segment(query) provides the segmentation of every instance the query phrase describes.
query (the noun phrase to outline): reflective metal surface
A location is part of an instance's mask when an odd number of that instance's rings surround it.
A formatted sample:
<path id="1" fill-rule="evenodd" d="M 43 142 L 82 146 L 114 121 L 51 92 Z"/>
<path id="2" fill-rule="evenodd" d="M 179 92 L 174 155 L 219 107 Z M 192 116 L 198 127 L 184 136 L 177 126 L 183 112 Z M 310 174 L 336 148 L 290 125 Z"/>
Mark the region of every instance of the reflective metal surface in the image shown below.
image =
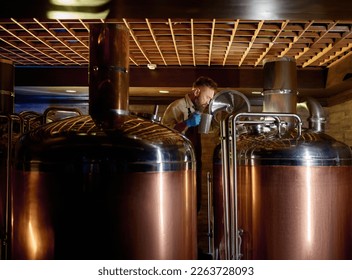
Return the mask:
<path id="1" fill-rule="evenodd" d="M 69 162 L 68 166 L 72 171 L 65 170 L 60 175 L 54 172 L 32 171 L 15 173 L 18 179 L 14 191 L 15 205 L 13 211 L 13 218 L 12 259 L 197 259 L 196 240 L 196 212 L 191 209 L 196 209 L 194 182 L 194 176 L 192 171 L 149 172 L 136 172 L 116 173 L 112 170 L 94 174 L 85 173 L 76 166 Z M 80 168 L 103 169 L 102 165 L 88 163 Z M 63 168 L 63 165 L 56 165 L 56 168 Z"/>
<path id="2" fill-rule="evenodd" d="M 0 260 L 7 258 L 8 227 L 9 191 L 9 173 L 10 163 L 9 159 L 10 155 L 11 140 L 12 134 L 12 125 L 9 114 L 13 114 L 14 110 L 14 69 L 13 62 L 5 59 L 0 58 Z"/>
<path id="3" fill-rule="evenodd" d="M 324 133 L 317 133 L 306 131 L 298 138 L 281 139 L 270 134 L 252 135 L 240 135 L 238 143 L 238 226 L 241 231 L 241 252 L 242 258 L 249 259 L 351 259 L 352 235 L 351 231 L 352 225 L 351 212 L 352 189 L 350 184 L 352 177 L 352 152 L 348 146 L 335 140 Z"/>
<path id="4" fill-rule="evenodd" d="M 305 97 L 301 102 L 297 104 L 297 109 L 301 107 L 302 108 L 306 108 L 309 113 L 310 111 L 310 115 L 308 119 L 309 129 L 315 132 L 324 132 L 325 130 L 325 124 L 327 120 L 324 110 L 320 103 L 316 100 L 312 98 L 308 97 Z"/>
<path id="5" fill-rule="evenodd" d="M 313 259 L 319 260 L 328 259 L 352 259 L 352 232 L 351 209 L 352 191 L 350 183 L 352 179 L 352 166 L 273 166 L 255 165 L 253 166 L 239 166 L 239 227 L 243 229 L 241 250 L 244 259 L 288 259 L 292 260 Z"/>
<path id="6" fill-rule="evenodd" d="M 296 63 L 294 58 L 286 57 L 280 57 L 282 58 L 269 59 L 265 60 L 263 70 L 264 80 L 263 97 L 264 95 L 263 106 L 263 112 L 272 113 L 296 113 L 298 91 L 297 90 L 297 78 Z M 283 118 L 287 124 L 285 124 L 287 131 L 293 130 L 294 126 L 292 117 Z"/>
<path id="7" fill-rule="evenodd" d="M 304 132 L 301 139 L 292 142 L 270 137 L 241 135 L 238 144 L 238 153 L 239 159 L 237 168 L 238 184 L 238 226 L 241 233 L 240 249 L 241 259 L 299 259 L 352 259 L 352 218 L 352 189 L 350 183 L 352 179 L 352 156 L 349 147 L 322 133 Z M 215 222 L 214 237 L 215 247 L 218 251 L 218 259 L 225 259 L 224 249 L 223 208 L 223 184 L 221 170 L 221 153 L 216 149 L 214 153 L 214 218 Z"/>
<path id="8" fill-rule="evenodd" d="M 213 115 L 215 120 L 219 122 L 223 119 L 226 114 L 231 114 L 237 113 L 243 111 L 250 111 L 250 103 L 247 97 L 242 93 L 238 91 L 234 90 L 222 90 L 216 94 L 209 104 L 209 114 Z"/>
<path id="9" fill-rule="evenodd" d="M 90 116 L 81 116 L 53 122 L 30 131 L 23 136 L 17 147 L 15 162 L 15 173 L 12 194 L 12 227 L 11 258 L 16 259 L 197 259 L 197 242 L 196 161 L 191 142 L 181 134 L 152 121 L 128 113 L 128 31 L 125 26 L 110 24 L 95 24 L 91 27 L 90 78 Z"/>
<path id="10" fill-rule="evenodd" d="M 195 167 L 194 154 L 190 143 L 180 134 L 176 134 L 166 127 L 132 116 L 116 116 L 115 124 L 118 129 L 107 131 L 98 128 L 89 116 L 77 117 L 51 123 L 35 129 L 21 139 L 17 149 L 15 180 L 12 195 L 12 259 L 197 259 Z"/>
<path id="11" fill-rule="evenodd" d="M 239 141 L 237 145 L 238 149 L 238 159 L 240 164 L 263 165 L 282 165 L 295 166 L 299 165 L 314 166 L 330 166 L 351 165 L 351 151 L 349 147 L 343 143 L 338 141 L 324 133 L 317 133 L 310 131 L 304 131 L 300 137 L 296 139 L 296 134 L 292 133 L 289 138 L 279 138 L 276 131 L 265 134 L 255 135 L 244 134 L 239 137 Z"/>
<path id="12" fill-rule="evenodd" d="M 290 90 L 297 91 L 297 76 L 296 63 L 295 59 L 290 57 L 285 56 L 283 57 L 276 57 L 269 59 L 265 59 L 263 62 L 264 65 L 263 70 L 264 80 L 263 91 L 272 90 Z M 288 113 L 292 111 L 281 111 Z"/>
<path id="13" fill-rule="evenodd" d="M 89 113 L 96 122 L 100 125 L 107 126 L 111 126 L 110 117 L 116 114 L 127 114 L 129 101 L 128 97 L 129 83 L 129 32 L 126 26 L 121 24 L 90 24 L 89 81 Z"/>
<path id="14" fill-rule="evenodd" d="M 222 173 L 221 148 L 220 144 L 215 147 L 213 155 L 213 191 L 214 225 L 214 259 L 225 259 L 225 255 L 224 250 L 225 250 L 224 237 L 224 208 L 223 204 L 224 204 L 223 194 L 224 192 L 222 178 L 223 180 Z"/>
<path id="15" fill-rule="evenodd" d="M 16 153 L 20 161 L 25 161 L 34 165 L 36 161 L 50 161 L 68 162 L 70 155 L 77 153 L 81 153 L 87 157 L 101 156 L 106 154 L 112 157 L 116 157 L 115 163 L 120 165 L 123 170 L 130 171 L 172 171 L 182 169 L 189 169 L 193 167 L 194 154 L 189 141 L 181 134 L 176 133 L 168 128 L 156 123 L 130 115 L 117 115 L 114 120 L 115 129 L 108 130 L 97 127 L 90 116 L 75 117 L 47 124 L 31 131 L 22 139 Z M 86 149 L 92 146 L 100 149 Z"/>
<path id="16" fill-rule="evenodd" d="M 318 104 L 310 101 L 310 129 L 303 131 L 301 118 L 295 114 L 297 105 L 294 76 L 295 64 L 290 60 L 279 59 L 270 63 L 269 74 L 269 86 L 265 86 L 263 113 L 242 113 L 231 115 L 221 122 L 221 154 L 214 153 L 214 172 L 218 171 L 219 159 L 221 159 L 222 179 L 214 180 L 214 189 L 223 190 L 223 196 L 213 194 L 218 201 L 213 203 L 224 213 L 216 216 L 218 225 L 224 224 L 223 234 L 215 245 L 219 248 L 224 244 L 224 256 L 219 254 L 219 258 L 230 259 L 287 259 L 292 260 L 319 259 L 352 259 L 352 217 L 352 189 L 350 184 L 352 177 L 352 150 L 346 145 L 323 133 L 324 117 Z M 270 76 L 276 72 L 280 75 L 284 73 L 283 77 Z"/>

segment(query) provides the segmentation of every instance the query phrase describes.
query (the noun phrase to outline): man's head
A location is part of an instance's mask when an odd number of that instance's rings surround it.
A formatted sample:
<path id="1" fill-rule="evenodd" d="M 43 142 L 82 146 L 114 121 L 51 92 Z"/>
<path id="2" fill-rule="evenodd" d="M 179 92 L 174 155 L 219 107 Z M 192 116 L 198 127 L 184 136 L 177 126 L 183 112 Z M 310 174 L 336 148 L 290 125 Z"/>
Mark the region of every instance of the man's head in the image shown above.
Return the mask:
<path id="1" fill-rule="evenodd" d="M 208 77 L 200 76 L 193 84 L 192 91 L 194 99 L 193 99 L 198 111 L 203 111 L 213 97 L 217 88 L 217 83 L 210 78 Z"/>

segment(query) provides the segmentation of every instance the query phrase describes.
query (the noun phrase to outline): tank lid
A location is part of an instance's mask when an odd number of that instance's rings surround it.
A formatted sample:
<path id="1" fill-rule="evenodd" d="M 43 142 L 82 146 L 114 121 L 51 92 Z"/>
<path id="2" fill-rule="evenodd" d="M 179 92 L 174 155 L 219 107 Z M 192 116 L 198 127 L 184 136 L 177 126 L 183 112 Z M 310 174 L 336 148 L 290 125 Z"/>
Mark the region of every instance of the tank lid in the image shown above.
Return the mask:
<path id="1" fill-rule="evenodd" d="M 283 138 L 279 138 L 271 134 L 266 137 L 262 135 L 241 135 L 240 139 L 237 146 L 240 161 L 257 165 L 276 165 L 299 166 L 335 166 L 352 165 L 352 150 L 345 144 L 324 133 L 317 133 L 308 130 L 303 132 L 300 138 L 293 138 L 287 139 Z"/>

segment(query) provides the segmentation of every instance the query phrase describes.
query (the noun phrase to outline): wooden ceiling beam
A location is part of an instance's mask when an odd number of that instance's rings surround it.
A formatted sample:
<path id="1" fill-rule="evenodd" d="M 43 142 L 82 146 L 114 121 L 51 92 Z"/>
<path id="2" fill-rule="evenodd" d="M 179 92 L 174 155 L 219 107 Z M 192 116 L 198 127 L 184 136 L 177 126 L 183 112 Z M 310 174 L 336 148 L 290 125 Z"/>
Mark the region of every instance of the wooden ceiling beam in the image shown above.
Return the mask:
<path id="1" fill-rule="evenodd" d="M 220 87 L 261 88 L 263 84 L 262 69 L 254 68 L 246 68 L 208 67 L 159 67 L 153 71 L 146 68 L 136 67 L 130 67 L 130 87 L 190 87 L 195 79 L 202 75 L 211 77 L 216 80 Z M 15 86 L 88 86 L 88 68 L 84 67 L 15 67 Z M 317 89 L 321 89 L 325 87 L 325 71 L 321 70 L 304 70 L 298 69 L 298 84 L 305 88 Z"/>

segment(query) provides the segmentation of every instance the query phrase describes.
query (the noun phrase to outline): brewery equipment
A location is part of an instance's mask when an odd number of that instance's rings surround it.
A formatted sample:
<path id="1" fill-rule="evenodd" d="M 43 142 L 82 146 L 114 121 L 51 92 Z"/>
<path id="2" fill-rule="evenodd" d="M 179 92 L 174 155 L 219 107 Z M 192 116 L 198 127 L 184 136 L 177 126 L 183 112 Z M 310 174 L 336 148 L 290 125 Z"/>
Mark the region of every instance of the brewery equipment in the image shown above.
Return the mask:
<path id="1" fill-rule="evenodd" d="M 224 221 L 225 217 L 228 217 L 227 212 L 224 214 L 224 202 L 223 175 L 223 168 L 227 169 L 224 173 L 229 174 L 227 161 L 223 162 L 227 157 L 222 158 L 221 153 L 222 155 L 221 143 L 217 143 L 213 152 L 213 174 L 212 178 L 213 182 L 210 205 L 213 202 L 212 210 L 209 215 L 210 217 L 212 211 L 213 217 L 210 218 L 212 222 L 211 228 L 209 229 L 210 239 L 212 239 L 212 254 L 214 259 L 224 259 Z M 217 93 L 211 101 L 210 101 L 208 114 L 212 116 L 212 118 L 208 117 L 207 119 L 214 119 L 215 122 L 226 126 L 225 118 L 231 115 L 235 115 L 240 112 L 249 112 L 251 108 L 250 102 L 244 94 L 238 91 L 226 89 Z M 227 155 L 227 147 L 223 146 L 224 152 Z M 221 137 L 224 142 L 225 138 Z"/>
<path id="2" fill-rule="evenodd" d="M 193 149 L 190 143 L 184 136 L 156 122 L 130 114 L 128 110 L 128 89 L 129 63 L 128 48 L 129 40 L 128 31 L 125 26 L 113 24 L 94 24 L 90 25 L 89 109 L 90 115 L 79 116 L 51 122 L 28 132 L 21 139 L 16 150 L 14 183 L 12 194 L 12 259 L 197 259 L 195 165 L 195 159 Z"/>
<path id="3" fill-rule="evenodd" d="M 23 124 L 19 116 L 14 115 L 14 67 L 12 62 L 4 59 L 0 59 L 0 260 L 8 258 L 9 223 L 10 217 L 10 208 L 9 204 L 10 198 L 10 163 L 13 144 L 23 129 Z"/>
<path id="4" fill-rule="evenodd" d="M 222 203 L 223 216 L 217 222 L 224 225 L 218 244 L 220 258 L 229 259 L 351 259 L 352 233 L 352 213 L 351 209 L 352 195 L 350 184 L 352 177 L 352 154 L 349 147 L 324 133 L 325 118 L 321 106 L 310 97 L 306 101 L 310 110 L 309 128 L 302 130 L 302 119 L 296 114 L 297 100 L 296 69 L 295 60 L 285 57 L 264 62 L 264 71 L 263 112 L 259 113 L 244 112 L 228 116 L 221 124 L 221 155 L 216 148 L 213 162 L 218 164 L 221 158 L 221 180 L 214 174 L 214 190 L 218 184 L 223 190 Z"/>

